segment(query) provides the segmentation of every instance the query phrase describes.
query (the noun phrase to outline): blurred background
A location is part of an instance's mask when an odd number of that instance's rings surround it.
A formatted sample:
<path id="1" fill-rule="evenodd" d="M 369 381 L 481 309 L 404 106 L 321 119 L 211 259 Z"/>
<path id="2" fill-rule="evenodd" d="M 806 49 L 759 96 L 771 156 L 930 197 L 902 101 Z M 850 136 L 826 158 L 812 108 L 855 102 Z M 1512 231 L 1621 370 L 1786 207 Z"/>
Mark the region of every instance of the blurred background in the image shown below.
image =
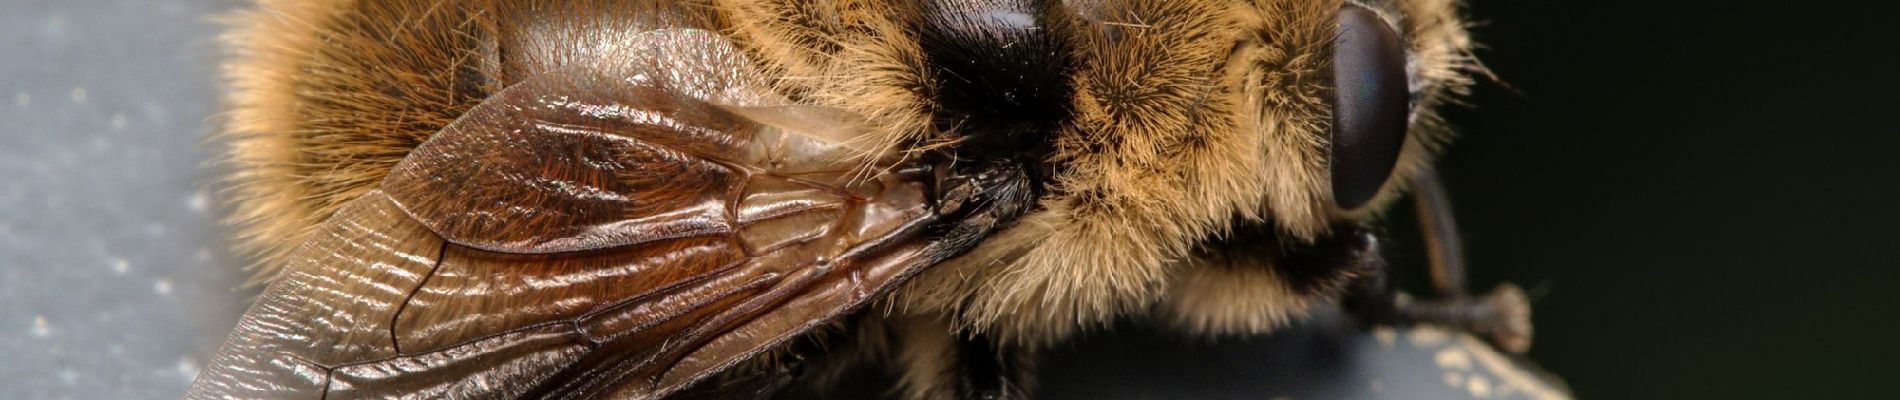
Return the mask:
<path id="1" fill-rule="evenodd" d="M 1534 303 L 1538 338 L 1530 356 L 1564 377 L 1582 398 L 1889 398 L 1900 352 L 1891 343 L 1900 316 L 1900 131 L 1900 49 L 1900 26 L 1891 3 L 1868 1 L 1476 1 L 1470 1 L 1481 58 L 1508 85 L 1482 84 L 1465 108 L 1452 109 L 1450 119 L 1463 135 L 1442 163 L 1464 230 L 1477 289 L 1508 280 L 1543 295 Z"/>
<path id="2" fill-rule="evenodd" d="M 1476 288 L 1515 281 L 1536 295 L 1537 343 L 1530 357 L 1561 376 L 1583 398 L 1872 398 L 1887 394 L 1900 352 L 1891 344 L 1900 279 L 1900 130 L 1892 120 L 1900 107 L 1895 14 L 1886 3 L 1833 1 L 1788 2 L 1644 1 L 1542 2 L 1472 0 L 1481 57 L 1503 82 L 1480 84 L 1466 106 L 1448 110 L 1462 136 L 1442 163 L 1463 224 Z M 216 26 L 208 16 L 240 5 L 240 1 L 0 0 L 0 355 L 0 399 L 177 398 L 250 298 L 218 224 L 215 146 L 205 141 L 217 114 Z M 1415 272 L 1424 261 L 1419 247 L 1401 239 L 1389 257 Z M 1409 224 L 1401 210 L 1392 231 L 1404 240 Z"/>
<path id="3" fill-rule="evenodd" d="M 208 15 L 240 5 L 237 1 L 67 0 L 0 0 L 0 361 L 0 399 L 177 399 L 235 321 L 250 293 L 239 291 L 243 275 L 228 253 L 217 221 L 219 198 L 215 188 L 215 147 L 207 142 L 218 99 L 216 26 Z"/>

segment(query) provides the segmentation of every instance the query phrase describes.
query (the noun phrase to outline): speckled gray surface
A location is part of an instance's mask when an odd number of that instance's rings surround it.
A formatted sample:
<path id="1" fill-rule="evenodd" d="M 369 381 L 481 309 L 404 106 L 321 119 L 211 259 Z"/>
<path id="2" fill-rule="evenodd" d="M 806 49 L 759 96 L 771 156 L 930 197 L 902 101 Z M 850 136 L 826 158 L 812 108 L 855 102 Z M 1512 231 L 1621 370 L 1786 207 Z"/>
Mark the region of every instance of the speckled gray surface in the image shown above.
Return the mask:
<path id="1" fill-rule="evenodd" d="M 206 164 L 212 148 L 205 142 L 215 104 L 216 25 L 207 16 L 237 4 L 233 1 L 63 0 L 7 0 L 0 3 L 0 113 L 0 360 L 0 399 L 110 399 L 177 398 L 241 310 L 240 276 L 223 250 L 215 222 L 214 172 Z"/>
<path id="2" fill-rule="evenodd" d="M 1136 399 L 1348 399 L 1365 400 L 1560 399 L 1568 397 L 1567 388 L 1540 370 L 1529 368 L 1514 357 L 1500 354 L 1473 337 L 1433 327 L 1404 328 L 1378 327 L 1363 332 L 1335 310 L 1321 309 L 1306 321 L 1270 335 L 1251 337 L 1197 337 L 1123 323 L 1111 332 L 1088 333 L 1048 351 L 1037 361 L 1039 398 L 1047 400 Z"/>

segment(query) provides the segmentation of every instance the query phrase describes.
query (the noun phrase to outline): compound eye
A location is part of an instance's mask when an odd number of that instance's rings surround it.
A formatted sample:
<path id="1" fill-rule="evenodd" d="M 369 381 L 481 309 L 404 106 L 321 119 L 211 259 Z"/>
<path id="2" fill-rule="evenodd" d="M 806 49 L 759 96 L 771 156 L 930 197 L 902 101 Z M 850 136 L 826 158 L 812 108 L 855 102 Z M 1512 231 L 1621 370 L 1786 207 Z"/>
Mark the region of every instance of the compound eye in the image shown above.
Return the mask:
<path id="1" fill-rule="evenodd" d="M 1334 202 L 1344 209 L 1357 208 L 1373 198 L 1387 179 L 1396 164 L 1405 140 L 1408 122 L 1410 96 L 1405 68 L 1405 48 L 1397 33 L 1373 11 L 1350 5 L 1341 9 L 1334 41 L 1334 76 L 1335 90 L 1330 165 Z"/>

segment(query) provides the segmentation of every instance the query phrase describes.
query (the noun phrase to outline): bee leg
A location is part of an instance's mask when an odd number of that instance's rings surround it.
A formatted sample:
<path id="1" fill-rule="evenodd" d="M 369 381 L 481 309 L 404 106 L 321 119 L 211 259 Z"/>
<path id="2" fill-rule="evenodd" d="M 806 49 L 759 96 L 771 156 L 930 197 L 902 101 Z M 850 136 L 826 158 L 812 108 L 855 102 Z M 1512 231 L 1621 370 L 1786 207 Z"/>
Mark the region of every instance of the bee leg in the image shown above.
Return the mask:
<path id="1" fill-rule="evenodd" d="M 1529 349 L 1532 337 L 1529 303 L 1522 290 L 1511 284 L 1503 284 L 1483 296 L 1464 295 L 1422 300 L 1383 287 L 1382 278 L 1366 277 L 1355 283 L 1341 303 L 1349 313 L 1369 323 L 1404 325 L 1425 324 L 1445 326 L 1470 333 L 1486 340 L 1501 350 L 1510 353 L 1521 353 Z"/>
<path id="2" fill-rule="evenodd" d="M 1433 300 L 1416 300 L 1401 294 L 1394 299 L 1395 316 L 1400 320 L 1418 323 L 1430 323 L 1451 326 L 1480 336 L 1501 350 L 1511 353 L 1522 353 L 1530 348 L 1532 336 L 1532 326 L 1530 322 L 1530 308 L 1526 297 L 1521 289 L 1511 284 L 1503 284 L 1484 296 L 1463 296 Z"/>
<path id="3" fill-rule="evenodd" d="M 1467 295 L 1465 284 L 1465 267 L 1462 243 L 1449 199 L 1441 181 L 1436 173 L 1428 170 L 1415 177 L 1412 183 L 1412 198 L 1428 257 L 1431 286 L 1439 297 L 1459 297 Z"/>
<path id="4" fill-rule="evenodd" d="M 1515 285 L 1503 284 L 1483 296 L 1472 296 L 1464 290 L 1462 255 L 1458 250 L 1458 239 L 1442 189 L 1435 177 L 1428 176 L 1417 183 L 1421 221 L 1431 253 L 1432 283 L 1437 296 L 1427 299 L 1415 299 L 1390 287 L 1386 280 L 1387 264 L 1379 254 L 1375 240 L 1366 241 L 1370 246 L 1359 252 L 1355 270 L 1366 272 L 1349 283 L 1342 304 L 1347 311 L 1369 322 L 1400 325 L 1419 324 L 1443 325 L 1468 332 L 1485 339 L 1501 350 L 1512 353 L 1521 353 L 1529 349 L 1532 336 L 1529 302 L 1523 291 Z"/>
<path id="5" fill-rule="evenodd" d="M 1435 172 L 1427 171 L 1416 176 L 1412 183 L 1414 204 L 1428 255 L 1431 282 L 1438 299 L 1430 301 L 1417 301 L 1402 295 L 1396 297 L 1396 311 L 1411 320 L 1444 322 L 1484 336 L 1501 349 L 1515 353 L 1526 351 L 1531 341 L 1530 307 L 1522 289 L 1510 284 L 1501 285 L 1485 296 L 1473 298 L 1467 290 L 1465 279 L 1466 268 L 1461 239 L 1450 201 L 1442 181 Z"/>

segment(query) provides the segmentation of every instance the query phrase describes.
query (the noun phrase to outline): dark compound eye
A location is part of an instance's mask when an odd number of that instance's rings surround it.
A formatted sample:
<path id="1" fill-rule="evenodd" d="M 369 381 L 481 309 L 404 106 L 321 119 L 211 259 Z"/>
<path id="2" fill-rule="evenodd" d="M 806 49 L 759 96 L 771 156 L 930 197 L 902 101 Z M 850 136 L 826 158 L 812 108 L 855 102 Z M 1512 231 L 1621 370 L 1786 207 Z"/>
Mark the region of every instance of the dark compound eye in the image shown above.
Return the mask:
<path id="1" fill-rule="evenodd" d="M 1341 208 L 1355 209 L 1374 197 L 1395 166 L 1404 142 L 1408 124 L 1409 100 L 1404 44 L 1390 26 L 1374 12 L 1357 6 L 1346 6 L 1340 10 L 1334 46 L 1335 105 L 1333 122 L 1330 165 L 1334 200 Z"/>

